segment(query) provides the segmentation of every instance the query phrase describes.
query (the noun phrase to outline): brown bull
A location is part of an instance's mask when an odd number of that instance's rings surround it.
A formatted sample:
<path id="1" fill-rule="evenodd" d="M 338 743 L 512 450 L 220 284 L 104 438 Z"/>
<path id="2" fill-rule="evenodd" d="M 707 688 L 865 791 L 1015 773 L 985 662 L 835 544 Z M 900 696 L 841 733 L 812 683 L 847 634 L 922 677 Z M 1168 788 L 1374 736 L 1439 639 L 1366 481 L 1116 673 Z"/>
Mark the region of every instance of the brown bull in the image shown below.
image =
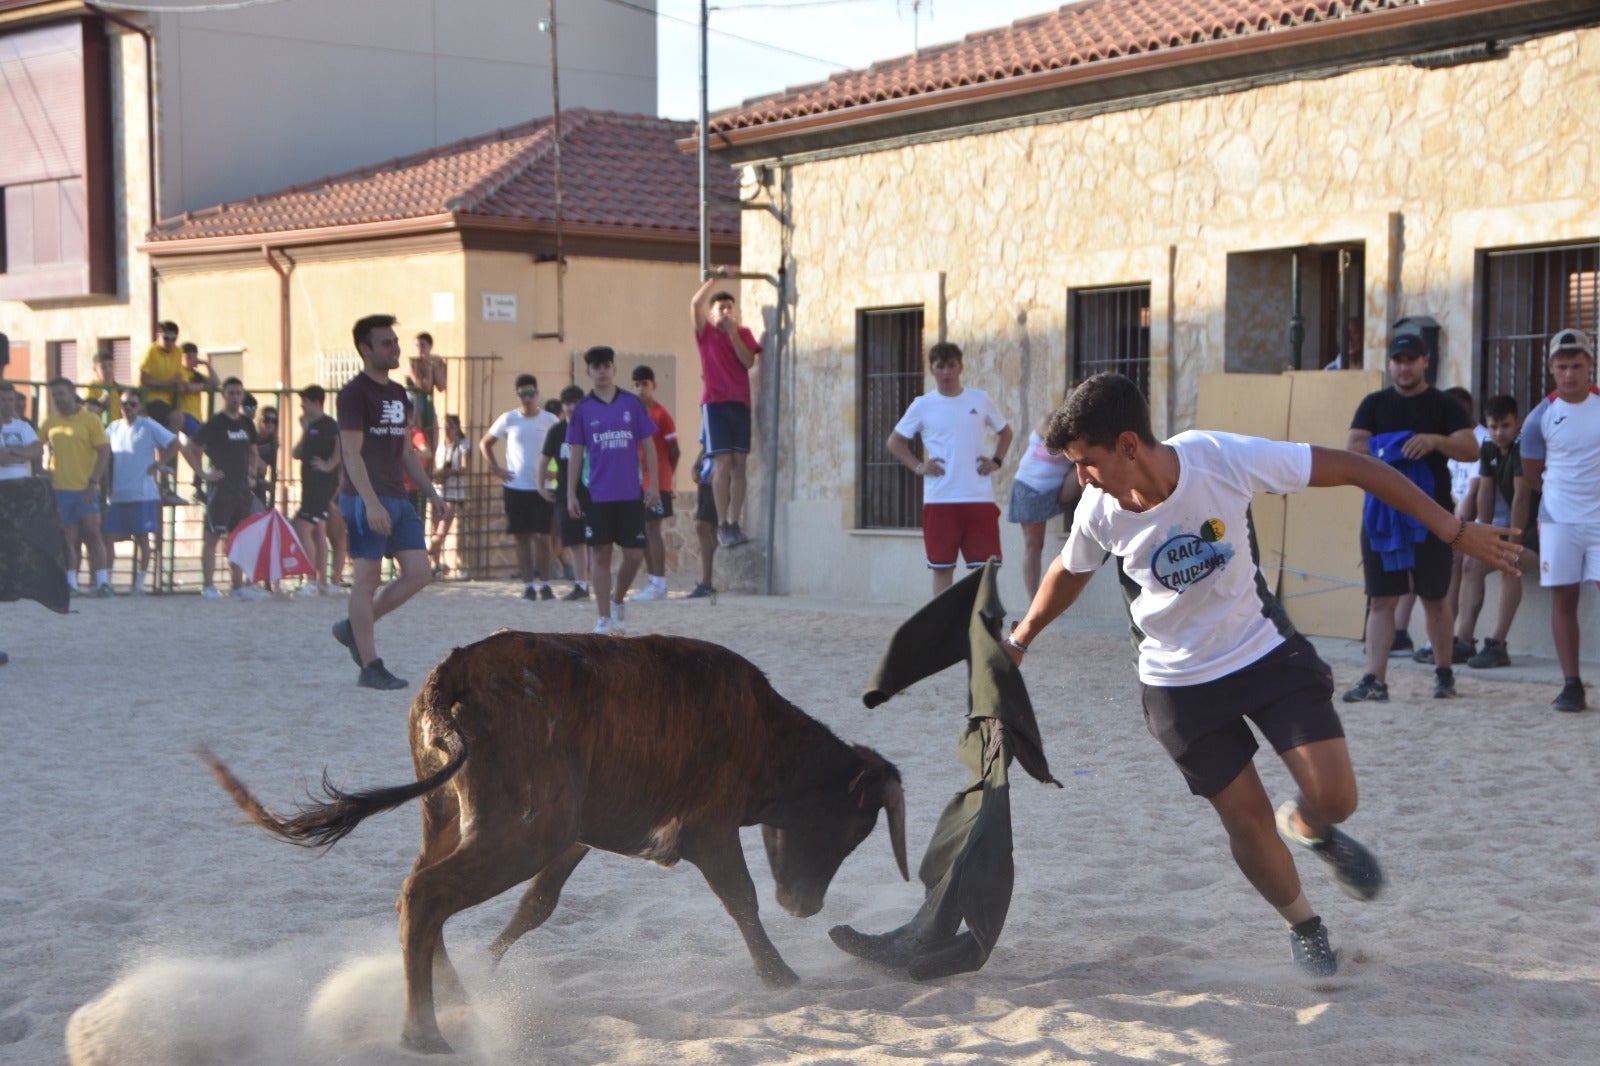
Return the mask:
<path id="1" fill-rule="evenodd" d="M 496 958 L 552 914 L 564 883 L 591 848 L 672 864 L 683 858 L 697 866 L 738 926 L 762 980 L 777 986 L 797 980 L 764 931 L 738 835 L 739 827 L 760 823 L 780 905 L 801 918 L 818 912 L 836 869 L 886 811 L 895 858 L 905 878 L 904 801 L 898 770 L 870 748 L 847 744 L 779 695 L 755 666 L 722 646 L 660 635 L 628 640 L 590 636 L 502 632 L 451 654 L 430 675 L 410 707 L 409 731 L 418 781 L 408 785 L 345 793 L 322 778 L 327 801 L 303 806 L 295 817 L 281 818 L 265 808 L 208 750 L 199 752 L 250 819 L 285 840 L 306 847 L 329 847 L 369 816 L 423 796 L 422 849 L 397 903 L 408 993 L 402 1041 L 416 1050 L 447 1052 L 434 1009 L 434 969 L 451 992 L 461 989 L 441 943 L 446 919 L 531 878 L 532 883 L 491 950 Z"/>

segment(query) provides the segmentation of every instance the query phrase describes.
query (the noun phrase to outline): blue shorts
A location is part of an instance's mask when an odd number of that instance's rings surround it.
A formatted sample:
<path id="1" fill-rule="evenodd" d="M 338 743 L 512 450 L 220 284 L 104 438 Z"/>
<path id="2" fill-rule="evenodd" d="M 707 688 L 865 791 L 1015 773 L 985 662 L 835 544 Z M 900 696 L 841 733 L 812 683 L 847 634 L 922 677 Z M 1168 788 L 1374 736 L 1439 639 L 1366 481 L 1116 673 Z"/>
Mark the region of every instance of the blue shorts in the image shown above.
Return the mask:
<path id="1" fill-rule="evenodd" d="M 751 409 L 739 402 L 717 402 L 703 405 L 703 434 L 708 455 L 749 452 L 751 441 Z"/>
<path id="2" fill-rule="evenodd" d="M 192 438 L 197 435 L 201 427 L 201 423 L 191 414 L 185 412 L 182 414 L 183 420 L 183 427 L 182 431 L 185 436 Z"/>
<path id="3" fill-rule="evenodd" d="M 366 505 L 359 495 L 340 493 L 339 510 L 347 526 L 349 556 L 360 559 L 379 560 L 387 556 L 393 558 L 406 551 L 425 551 L 424 526 L 415 509 L 405 497 L 378 497 L 390 518 L 391 532 L 386 536 L 372 532 L 368 524 Z"/>
<path id="4" fill-rule="evenodd" d="M 130 536 L 157 532 L 160 525 L 160 501 L 151 500 L 117 503 L 110 503 L 103 521 L 103 530 L 111 536 Z"/>
<path id="5" fill-rule="evenodd" d="M 62 526 L 73 526 L 78 524 L 84 516 L 100 513 L 101 507 L 98 491 L 90 493 L 78 491 L 54 490 L 56 504 Z"/>

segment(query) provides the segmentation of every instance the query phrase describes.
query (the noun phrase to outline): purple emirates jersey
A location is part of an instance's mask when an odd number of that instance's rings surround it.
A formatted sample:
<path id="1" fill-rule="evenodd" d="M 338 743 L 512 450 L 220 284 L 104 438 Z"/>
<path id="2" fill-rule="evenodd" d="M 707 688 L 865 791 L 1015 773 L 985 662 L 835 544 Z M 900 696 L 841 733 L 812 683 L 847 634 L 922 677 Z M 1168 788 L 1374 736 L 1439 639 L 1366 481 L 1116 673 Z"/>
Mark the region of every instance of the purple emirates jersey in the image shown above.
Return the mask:
<path id="1" fill-rule="evenodd" d="M 584 446 L 585 467 L 583 478 L 592 501 L 606 503 L 640 499 L 642 491 L 638 446 L 658 429 L 635 394 L 618 389 L 610 403 L 603 401 L 592 391 L 575 406 L 567 428 L 567 444 Z"/>

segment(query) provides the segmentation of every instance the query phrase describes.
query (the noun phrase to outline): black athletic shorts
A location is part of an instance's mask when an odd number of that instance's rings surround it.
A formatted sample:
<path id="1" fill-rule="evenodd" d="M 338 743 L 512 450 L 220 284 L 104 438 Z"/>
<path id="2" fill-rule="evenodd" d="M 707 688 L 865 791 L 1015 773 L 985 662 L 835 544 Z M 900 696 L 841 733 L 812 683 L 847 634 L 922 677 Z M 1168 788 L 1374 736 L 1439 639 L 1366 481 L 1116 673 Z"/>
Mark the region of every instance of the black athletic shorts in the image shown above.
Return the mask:
<path id="1" fill-rule="evenodd" d="M 615 544 L 624 548 L 641 548 L 645 545 L 644 506 L 639 499 L 609 502 L 587 502 L 584 513 L 585 542 L 591 546 Z"/>
<path id="2" fill-rule="evenodd" d="M 326 519 L 339 484 L 337 478 L 330 477 L 314 479 L 308 477 L 302 481 L 302 503 L 294 516 L 295 520 L 315 524 Z"/>
<path id="3" fill-rule="evenodd" d="M 1372 550 L 1367 532 L 1363 527 L 1360 540 L 1366 594 L 1371 597 L 1396 597 L 1415 591 L 1419 598 L 1426 600 L 1441 600 L 1447 596 L 1450 582 L 1452 550 L 1447 543 L 1430 534 L 1415 549 L 1412 569 L 1396 571 L 1384 571 L 1381 556 Z"/>
<path id="4" fill-rule="evenodd" d="M 697 485 L 696 521 L 716 525 L 718 520 L 712 488 L 709 484 L 701 483 Z"/>
<path id="5" fill-rule="evenodd" d="M 647 505 L 645 511 L 645 521 L 657 521 L 672 517 L 673 513 L 672 493 L 664 492 L 659 495 L 659 507 L 651 510 Z"/>
<path id="6" fill-rule="evenodd" d="M 1296 634 L 1255 662 L 1217 680 L 1196 685 L 1169 687 L 1141 685 L 1146 725 L 1181 770 L 1193 794 L 1208 798 L 1218 795 L 1249 764 L 1259 746 L 1245 718 L 1253 722 L 1278 753 L 1315 741 L 1345 736 L 1332 702 L 1333 674 L 1304 637 Z"/>
<path id="7" fill-rule="evenodd" d="M 503 491 L 504 508 L 507 516 L 507 532 L 513 535 L 548 534 L 552 527 L 553 505 L 535 490 L 522 490 L 505 487 Z"/>
<path id="8" fill-rule="evenodd" d="M 223 481 L 210 484 L 206 508 L 206 524 L 211 531 L 220 534 L 230 533 L 246 518 L 262 509 L 260 502 L 248 489 L 239 489 L 227 485 Z"/>

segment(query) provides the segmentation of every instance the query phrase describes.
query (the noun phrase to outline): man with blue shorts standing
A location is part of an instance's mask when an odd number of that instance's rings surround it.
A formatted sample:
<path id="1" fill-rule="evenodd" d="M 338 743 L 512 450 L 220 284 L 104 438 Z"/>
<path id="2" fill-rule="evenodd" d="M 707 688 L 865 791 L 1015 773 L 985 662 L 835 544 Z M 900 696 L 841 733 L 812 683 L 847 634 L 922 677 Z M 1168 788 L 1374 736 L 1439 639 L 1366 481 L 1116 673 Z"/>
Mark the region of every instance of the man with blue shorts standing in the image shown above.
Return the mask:
<path id="1" fill-rule="evenodd" d="M 702 396 L 703 437 L 713 464 L 712 489 L 718 517 L 717 538 L 721 546 L 736 546 L 749 541 L 740 524 L 747 491 L 746 465 L 751 443 L 751 394 L 750 373 L 762 349 L 752 332 L 741 324 L 734 294 L 725 290 L 714 291 L 720 279 L 732 276 L 727 267 L 716 267 L 691 298 L 691 318 L 701 362 L 704 386 Z"/>
<path id="2" fill-rule="evenodd" d="M 403 386 L 388 377 L 400 364 L 400 345 L 391 315 L 371 315 L 356 321 L 352 334 L 364 368 L 337 393 L 337 415 L 343 464 L 338 508 L 347 526 L 354 573 L 347 618 L 333 625 L 333 637 L 347 648 L 361 670 L 357 685 L 385 691 L 404 688 L 409 682 L 392 674 L 375 652 L 375 621 L 402 605 L 432 580 L 422 521 L 406 497 L 405 476 L 431 496 L 438 515 L 448 514 L 450 507 L 427 476 L 415 451 L 408 446 L 408 418 L 412 406 Z M 400 575 L 380 587 L 382 560 L 387 556 L 396 559 Z"/>

